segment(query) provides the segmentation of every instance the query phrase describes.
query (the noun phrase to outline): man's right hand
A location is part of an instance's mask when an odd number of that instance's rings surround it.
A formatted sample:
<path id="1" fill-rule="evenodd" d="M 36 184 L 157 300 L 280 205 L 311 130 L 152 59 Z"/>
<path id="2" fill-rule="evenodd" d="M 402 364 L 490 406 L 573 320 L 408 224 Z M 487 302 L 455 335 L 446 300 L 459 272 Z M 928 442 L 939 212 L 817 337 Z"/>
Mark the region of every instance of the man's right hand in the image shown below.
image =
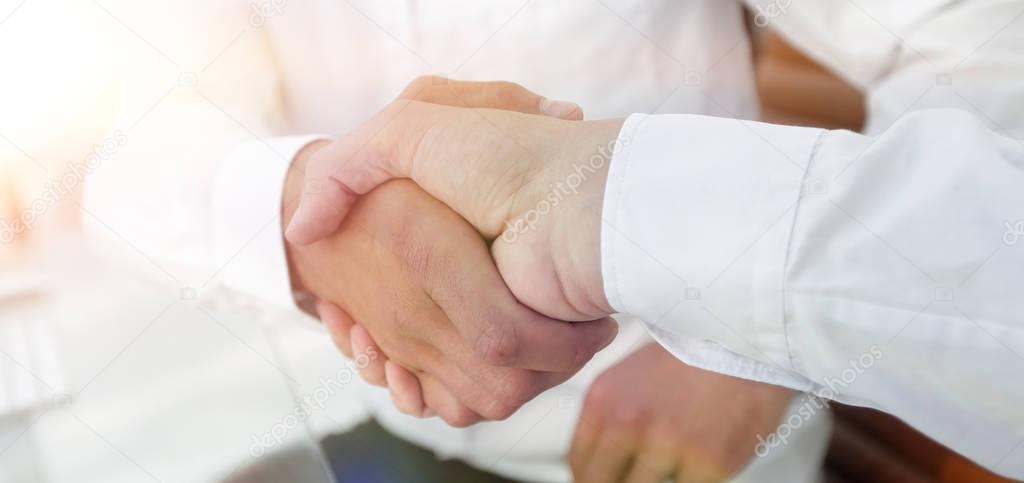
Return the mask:
<path id="1" fill-rule="evenodd" d="M 303 195 L 297 213 L 285 232 L 288 240 L 299 245 L 313 242 L 334 231 L 360 196 L 392 178 L 409 178 L 471 223 L 488 240 L 496 240 L 491 249 L 501 274 L 519 301 L 543 314 L 562 320 L 595 320 L 614 313 L 605 293 L 600 256 L 601 216 L 607 177 L 614 156 L 632 141 L 620 135 L 624 120 L 570 121 L 507 108 L 470 109 L 451 104 L 411 101 L 405 97 L 390 104 L 363 124 L 312 156 L 304 179 L 324 187 L 321 193 Z"/>
<path id="2" fill-rule="evenodd" d="M 334 236 L 304 247 L 289 246 L 289 258 L 296 285 L 321 298 L 321 309 L 335 311 L 324 320 L 345 320 L 359 325 L 373 341 L 348 337 L 352 323 L 328 326 L 343 352 L 362 352 L 368 344 L 375 341 L 390 360 L 409 370 L 419 378 L 426 407 L 408 407 L 407 401 L 395 400 L 402 411 L 422 415 L 427 408 L 454 426 L 463 426 L 482 420 L 503 419 L 547 388 L 563 382 L 613 339 L 617 329 L 611 319 L 576 324 L 549 319 L 518 303 L 500 277 L 486 245 L 480 235 L 458 215 L 407 180 L 388 183 L 363 198 Z M 284 201 L 292 200 L 303 191 L 303 175 L 294 169 L 287 182 Z M 364 377 L 380 385 L 385 383 L 380 364 L 364 369 Z M 285 223 L 292 217 L 295 203 L 286 204 Z M 308 152 L 295 161 L 300 169 Z"/>

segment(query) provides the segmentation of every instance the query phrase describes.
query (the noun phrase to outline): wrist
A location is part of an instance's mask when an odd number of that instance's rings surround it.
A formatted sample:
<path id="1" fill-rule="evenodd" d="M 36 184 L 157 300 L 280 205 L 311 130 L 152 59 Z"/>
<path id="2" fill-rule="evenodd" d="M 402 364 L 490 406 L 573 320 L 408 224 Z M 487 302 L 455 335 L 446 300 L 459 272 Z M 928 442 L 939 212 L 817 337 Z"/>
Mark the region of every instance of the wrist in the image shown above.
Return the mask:
<path id="1" fill-rule="evenodd" d="M 575 144 L 583 148 L 581 156 L 568 156 L 564 159 L 576 159 L 569 167 L 563 180 L 568 185 L 579 183 L 577 201 L 569 204 L 556 221 L 552 235 L 552 246 L 559 278 L 572 282 L 579 294 L 580 304 L 590 308 L 598 316 L 609 315 L 613 312 L 604 290 L 601 251 L 601 231 L 603 227 L 602 213 L 610 165 L 614 157 L 630 141 L 619 136 L 624 119 L 596 121 Z"/>
<path id="2" fill-rule="evenodd" d="M 500 271 L 519 300 L 550 317 L 562 320 L 592 320 L 611 314 L 612 310 L 604 291 L 601 254 L 602 207 L 611 158 L 622 149 L 618 136 L 624 120 L 561 123 L 556 128 L 540 130 L 543 134 L 530 149 L 544 156 L 546 168 L 518 190 L 503 232 L 492 249 Z"/>

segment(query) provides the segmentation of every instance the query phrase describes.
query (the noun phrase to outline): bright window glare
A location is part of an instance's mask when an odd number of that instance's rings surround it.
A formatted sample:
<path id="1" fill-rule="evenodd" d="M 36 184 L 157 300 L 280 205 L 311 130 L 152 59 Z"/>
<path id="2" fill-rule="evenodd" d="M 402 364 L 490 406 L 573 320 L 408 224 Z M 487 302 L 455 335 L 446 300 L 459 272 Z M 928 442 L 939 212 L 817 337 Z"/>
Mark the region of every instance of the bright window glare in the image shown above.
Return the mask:
<path id="1" fill-rule="evenodd" d="M 67 0 L 21 1 L 1 0 L 0 5 L 0 84 L 0 105 L 4 107 L 0 119 L 0 147 L 0 171 L 6 177 L 38 169 L 27 155 L 45 165 L 62 155 L 62 146 L 74 146 L 87 142 L 108 127 L 114 108 L 116 78 L 114 53 L 108 40 L 111 26 L 104 12 L 91 2 Z"/>

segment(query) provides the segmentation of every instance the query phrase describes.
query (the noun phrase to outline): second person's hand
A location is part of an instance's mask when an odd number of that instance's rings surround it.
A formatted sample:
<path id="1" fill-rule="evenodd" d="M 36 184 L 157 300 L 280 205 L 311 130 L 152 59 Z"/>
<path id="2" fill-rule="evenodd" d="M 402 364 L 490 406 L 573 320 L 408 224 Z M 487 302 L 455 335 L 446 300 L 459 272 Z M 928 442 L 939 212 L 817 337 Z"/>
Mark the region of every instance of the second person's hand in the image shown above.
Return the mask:
<path id="1" fill-rule="evenodd" d="M 369 382 L 383 386 L 386 371 L 393 396 L 415 393 L 415 397 L 395 397 L 399 409 L 418 416 L 429 410 L 454 425 L 465 425 L 483 419 L 502 419 L 543 389 L 568 377 L 615 333 L 612 321 L 580 325 L 547 319 L 516 303 L 498 276 L 483 242 L 463 220 L 408 182 L 375 191 L 359 209 L 361 220 L 335 230 L 330 240 L 308 247 L 291 247 L 294 283 L 324 298 L 317 304 L 320 314 L 342 351 L 352 356 L 373 346 L 378 355 L 360 372 Z M 544 98 L 520 86 L 503 82 L 458 82 L 439 85 L 427 76 L 411 82 L 399 99 L 417 99 L 432 103 L 492 107 L 573 120 L 583 118 L 578 105 Z M 307 147 L 295 161 L 286 186 L 286 201 L 302 191 L 302 171 L 327 143 L 319 142 Z M 412 314 L 401 315 L 404 305 L 383 302 L 397 299 L 409 302 L 434 299 Z M 361 235 L 386 249 L 367 259 L 373 247 L 357 241 Z M 441 346 L 431 349 L 429 345 L 444 340 Z M 293 210 L 285 210 L 286 223 Z M 345 310 L 327 301 L 339 303 Z"/>
<path id="2" fill-rule="evenodd" d="M 600 214 L 610 158 L 629 140 L 618 137 L 623 120 L 569 121 L 496 109 L 461 108 L 399 99 L 348 135 L 319 151 L 311 160 L 305 178 L 322 182 L 323 193 L 305 196 L 285 235 L 296 244 L 310 243 L 335 230 L 358 197 L 391 178 L 408 177 L 463 216 L 489 240 L 496 240 L 491 249 L 503 278 L 519 301 L 546 315 L 563 320 L 594 320 L 612 312 L 605 296 L 600 269 Z"/>

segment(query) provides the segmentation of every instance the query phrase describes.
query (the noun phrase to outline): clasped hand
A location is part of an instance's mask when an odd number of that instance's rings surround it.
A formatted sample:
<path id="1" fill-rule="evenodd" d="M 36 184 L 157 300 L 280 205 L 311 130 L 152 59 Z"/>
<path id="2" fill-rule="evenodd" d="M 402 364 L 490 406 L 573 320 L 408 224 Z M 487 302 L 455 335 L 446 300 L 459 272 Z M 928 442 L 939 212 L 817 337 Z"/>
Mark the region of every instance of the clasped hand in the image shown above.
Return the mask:
<path id="1" fill-rule="evenodd" d="M 564 381 L 614 338 L 615 331 L 600 272 L 600 216 L 610 156 L 621 148 L 621 120 L 582 121 L 579 109 L 568 103 L 553 103 L 514 84 L 451 81 L 441 87 L 421 78 L 411 84 L 403 95 L 361 126 L 337 140 L 308 147 L 295 162 L 307 182 L 319 182 L 320 192 L 301 194 L 302 180 L 293 172 L 285 195 L 301 197 L 296 211 L 286 210 L 286 233 L 299 284 L 321 298 L 320 313 L 343 351 L 350 354 L 372 347 L 386 355 L 362 372 L 369 381 L 388 386 L 399 409 L 418 415 L 435 413 L 457 427 L 485 419 L 503 419 L 542 391 Z M 357 263 L 331 264 L 331 253 L 375 253 Z"/>

